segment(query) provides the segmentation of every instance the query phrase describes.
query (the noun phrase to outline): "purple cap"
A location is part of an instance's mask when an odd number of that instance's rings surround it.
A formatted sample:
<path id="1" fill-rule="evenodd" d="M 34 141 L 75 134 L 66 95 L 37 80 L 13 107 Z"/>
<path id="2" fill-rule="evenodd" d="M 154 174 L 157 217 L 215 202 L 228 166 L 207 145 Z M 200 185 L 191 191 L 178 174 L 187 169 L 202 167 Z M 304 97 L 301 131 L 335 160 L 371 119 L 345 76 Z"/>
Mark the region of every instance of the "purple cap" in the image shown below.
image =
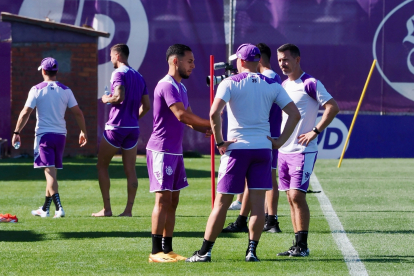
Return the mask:
<path id="1" fill-rule="evenodd" d="M 241 44 L 243 45 L 239 46 L 236 52 L 236 54 L 231 55 L 229 58 L 229 60 L 234 60 L 238 58 L 242 60 L 249 61 L 253 61 L 258 62 L 260 59 L 261 53 L 260 51 L 255 45 L 251 44 Z M 259 55 L 259 58 L 255 58 L 256 55 Z"/>
<path id="2" fill-rule="evenodd" d="M 58 71 L 58 63 L 55 59 L 51 57 L 47 57 L 42 60 L 41 64 L 38 68 L 39 72 L 42 69 L 48 71 Z"/>

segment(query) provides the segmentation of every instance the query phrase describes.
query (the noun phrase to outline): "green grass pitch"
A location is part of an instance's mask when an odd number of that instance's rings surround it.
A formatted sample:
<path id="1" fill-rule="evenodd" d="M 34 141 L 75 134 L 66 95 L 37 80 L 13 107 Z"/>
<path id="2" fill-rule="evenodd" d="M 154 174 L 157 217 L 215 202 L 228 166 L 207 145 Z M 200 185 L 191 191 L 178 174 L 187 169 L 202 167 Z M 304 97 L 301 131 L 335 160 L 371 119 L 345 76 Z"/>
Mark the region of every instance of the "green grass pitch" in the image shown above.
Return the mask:
<path id="1" fill-rule="evenodd" d="M 262 263 L 245 263 L 244 256 L 248 241 L 247 234 L 220 234 L 212 251 L 212 263 L 178 263 L 160 264 L 148 263 L 148 256 L 151 250 L 151 214 L 155 196 L 150 193 L 145 158 L 137 158 L 136 167 L 139 185 L 132 218 L 117 217 L 105 218 L 93 218 L 90 213 L 99 211 L 103 206 L 96 174 L 96 158 L 73 158 L 64 160 L 64 170 L 58 171 L 59 191 L 67 216 L 60 219 L 34 217 L 29 213 L 43 204 L 45 185 L 43 170 L 33 170 L 31 159 L 12 159 L 0 160 L 0 213 L 9 213 L 17 215 L 19 223 L 0 223 L 0 275 L 210 275 L 350 275 L 347 266 L 334 240 L 315 193 L 307 196 L 311 214 L 309 245 L 312 254 L 306 258 L 277 257 L 276 253 L 284 251 L 290 247 L 294 236 L 285 194 L 281 193 L 279 209 L 280 225 L 283 232 L 279 234 L 263 233 L 257 252 Z M 370 275 L 414 275 L 414 194 L 414 159 L 369 159 L 349 160 L 345 159 L 340 169 L 336 168 L 338 160 L 318 160 L 315 167 L 315 173 L 344 228 L 350 241 Z M 174 251 L 188 257 L 200 248 L 207 219 L 211 209 L 210 186 L 210 157 L 185 159 L 190 188 L 183 189 L 178 209 L 173 244 Z M 112 207 L 114 216 L 122 212 L 126 202 L 126 183 L 121 160 L 115 157 L 110 166 Z M 229 211 L 226 223 L 233 222 L 239 211 Z M 54 214 L 53 203 L 50 216 Z"/>

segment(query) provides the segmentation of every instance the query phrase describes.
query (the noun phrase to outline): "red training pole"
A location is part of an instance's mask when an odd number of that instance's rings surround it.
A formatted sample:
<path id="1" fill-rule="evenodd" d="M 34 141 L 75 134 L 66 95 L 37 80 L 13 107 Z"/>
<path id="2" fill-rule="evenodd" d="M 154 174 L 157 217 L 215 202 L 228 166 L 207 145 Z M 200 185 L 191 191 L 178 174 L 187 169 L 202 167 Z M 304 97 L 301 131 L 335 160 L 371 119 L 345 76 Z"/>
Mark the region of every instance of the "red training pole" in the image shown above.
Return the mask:
<path id="1" fill-rule="evenodd" d="M 211 160 L 211 191 L 212 205 L 212 209 L 214 208 L 215 194 L 215 144 L 214 137 L 212 134 L 210 140 Z M 214 98 L 214 56 L 210 54 L 210 108 L 211 108 Z"/>

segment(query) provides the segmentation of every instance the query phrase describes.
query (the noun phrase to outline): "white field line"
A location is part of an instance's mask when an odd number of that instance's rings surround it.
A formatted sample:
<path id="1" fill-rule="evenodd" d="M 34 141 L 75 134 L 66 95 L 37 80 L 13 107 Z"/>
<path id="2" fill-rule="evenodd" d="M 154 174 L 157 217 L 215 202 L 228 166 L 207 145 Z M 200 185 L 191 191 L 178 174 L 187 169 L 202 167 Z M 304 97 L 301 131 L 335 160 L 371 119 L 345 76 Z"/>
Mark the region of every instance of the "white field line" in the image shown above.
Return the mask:
<path id="1" fill-rule="evenodd" d="M 313 190 L 319 190 L 322 192 L 315 194 L 319 201 L 321 208 L 326 219 L 329 225 L 334 239 L 343 256 L 349 271 L 349 274 L 353 276 L 369 275 L 364 265 L 360 259 L 357 251 L 355 250 L 347 236 L 345 231 L 337 215 L 332 206 L 330 201 L 324 192 L 315 174 L 313 172 L 310 178 L 310 183 Z"/>

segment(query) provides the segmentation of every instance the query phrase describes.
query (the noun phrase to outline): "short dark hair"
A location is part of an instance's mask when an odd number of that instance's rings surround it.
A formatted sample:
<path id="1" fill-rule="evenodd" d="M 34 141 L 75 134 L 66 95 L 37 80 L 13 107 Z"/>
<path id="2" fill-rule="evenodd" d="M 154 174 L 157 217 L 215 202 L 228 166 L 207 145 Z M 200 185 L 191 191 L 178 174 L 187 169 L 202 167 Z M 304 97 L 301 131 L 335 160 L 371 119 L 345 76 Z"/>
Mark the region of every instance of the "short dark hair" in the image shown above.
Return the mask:
<path id="1" fill-rule="evenodd" d="M 284 52 L 288 50 L 289 50 L 292 57 L 295 58 L 299 56 L 300 58 L 300 51 L 298 47 L 296 45 L 288 43 L 281 46 L 276 50 L 279 52 Z"/>
<path id="2" fill-rule="evenodd" d="M 269 46 L 264 43 L 260 43 L 256 45 L 256 46 L 260 51 L 262 55 L 265 54 L 268 58 L 270 61 L 271 54 L 271 50 Z"/>
<path id="3" fill-rule="evenodd" d="M 52 77 L 56 76 L 56 75 L 58 71 L 43 70 L 45 71 L 45 75 L 50 76 L 48 77 Z"/>
<path id="4" fill-rule="evenodd" d="M 125 44 L 116 44 L 111 47 L 111 50 L 115 51 L 115 52 L 123 54 L 127 59 L 129 55 L 129 47 Z"/>
<path id="5" fill-rule="evenodd" d="M 168 62 L 169 57 L 173 55 L 177 55 L 177 56 L 181 57 L 185 56 L 185 52 L 188 51 L 192 52 L 191 48 L 185 45 L 181 44 L 174 44 L 169 47 L 166 53 L 166 59 Z"/>

